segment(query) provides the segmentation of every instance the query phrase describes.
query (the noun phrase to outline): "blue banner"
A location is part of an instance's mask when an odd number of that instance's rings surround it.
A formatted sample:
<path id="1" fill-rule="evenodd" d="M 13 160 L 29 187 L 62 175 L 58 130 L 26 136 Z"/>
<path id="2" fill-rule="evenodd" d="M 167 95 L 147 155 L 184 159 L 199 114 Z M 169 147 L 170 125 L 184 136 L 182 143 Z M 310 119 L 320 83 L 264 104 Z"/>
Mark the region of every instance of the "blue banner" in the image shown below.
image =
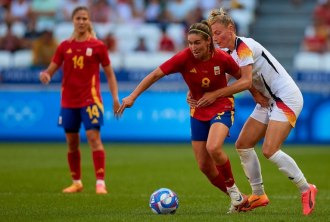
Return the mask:
<path id="1" fill-rule="evenodd" d="M 166 141 L 173 142 L 190 140 L 190 121 L 189 110 L 186 100 L 186 92 L 155 92 L 147 91 L 140 96 L 132 108 L 126 109 L 122 118 L 118 120 L 114 118 L 112 111 L 112 100 L 109 92 L 102 92 L 105 109 L 104 115 L 105 123 L 101 130 L 102 138 L 105 141 L 118 141 L 122 142 L 137 141 Z M 10 90 L 6 91 L 2 90 L 0 93 L 0 141 L 65 141 L 63 129 L 57 126 L 57 120 L 60 108 L 60 93 L 56 90 L 33 90 L 28 91 Z M 330 132 L 329 128 L 330 122 L 330 97 L 326 95 L 322 95 L 315 93 L 304 93 L 304 107 L 295 128 L 291 133 L 287 141 L 298 143 L 330 143 Z M 244 93 L 236 96 L 236 110 L 234 126 L 230 129 L 230 137 L 226 140 L 229 142 L 235 142 L 244 123 L 252 111 L 255 105 L 252 99 L 248 93 Z M 129 92 L 120 92 L 120 98 L 125 97 Z M 82 128 L 81 133 L 82 139 L 86 140 L 85 133 Z"/>

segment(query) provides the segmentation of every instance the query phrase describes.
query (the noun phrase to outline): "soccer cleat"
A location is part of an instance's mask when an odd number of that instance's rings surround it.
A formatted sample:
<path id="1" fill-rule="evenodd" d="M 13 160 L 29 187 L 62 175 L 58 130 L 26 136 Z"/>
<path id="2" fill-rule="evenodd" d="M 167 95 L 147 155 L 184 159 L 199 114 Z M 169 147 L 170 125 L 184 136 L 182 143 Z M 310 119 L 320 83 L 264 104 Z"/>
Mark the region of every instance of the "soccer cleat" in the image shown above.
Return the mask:
<path id="1" fill-rule="evenodd" d="M 248 197 L 245 195 L 239 192 L 239 191 L 236 186 L 234 189 L 228 189 L 227 191 L 231 199 L 231 207 L 230 207 L 228 212 L 226 213 L 231 213 L 240 212 L 243 207 L 248 203 Z"/>
<path id="2" fill-rule="evenodd" d="M 74 193 L 81 192 L 83 190 L 83 186 L 82 183 L 73 183 L 72 185 L 62 190 L 63 193 Z"/>
<path id="3" fill-rule="evenodd" d="M 269 204 L 269 200 L 266 194 L 260 195 L 261 196 L 253 194 L 250 196 L 249 196 L 247 205 L 241 208 L 241 211 L 249 211 L 253 209 L 258 207 L 267 206 Z"/>
<path id="4" fill-rule="evenodd" d="M 96 194 L 107 194 L 108 193 L 106 189 L 106 186 L 102 184 L 97 184 L 96 187 Z"/>
<path id="5" fill-rule="evenodd" d="M 230 214 L 239 213 L 239 212 L 238 208 L 234 206 L 231 204 L 229 210 L 228 209 L 227 214 Z"/>
<path id="6" fill-rule="evenodd" d="M 241 209 L 244 209 L 248 203 L 248 197 L 246 195 L 242 194 L 241 195 L 240 193 L 242 200 L 238 205 L 234 205 L 234 203 L 237 204 L 237 202 L 235 201 L 233 202 L 232 200 L 229 210 L 227 211 L 227 215 L 228 214 L 238 213 L 244 210 Z"/>
<path id="7" fill-rule="evenodd" d="M 304 215 L 308 215 L 311 214 L 315 206 L 315 201 L 316 195 L 318 191 L 315 185 L 311 184 L 309 184 L 309 190 L 305 191 L 307 192 L 302 193 L 302 197 L 303 213 Z"/>

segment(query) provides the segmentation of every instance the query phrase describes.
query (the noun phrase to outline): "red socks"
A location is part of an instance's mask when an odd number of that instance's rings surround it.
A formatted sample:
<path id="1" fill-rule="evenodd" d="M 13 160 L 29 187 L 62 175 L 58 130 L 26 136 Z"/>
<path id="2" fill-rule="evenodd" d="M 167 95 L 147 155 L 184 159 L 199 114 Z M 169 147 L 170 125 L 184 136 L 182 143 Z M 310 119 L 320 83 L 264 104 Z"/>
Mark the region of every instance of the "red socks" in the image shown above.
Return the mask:
<path id="1" fill-rule="evenodd" d="M 216 166 L 216 167 L 221 175 L 223 176 L 224 182 L 227 188 L 228 187 L 232 187 L 235 183 L 235 181 L 232 173 L 231 166 L 229 159 L 228 159 L 225 164 L 220 166 Z"/>
<path id="2" fill-rule="evenodd" d="M 80 151 L 78 150 L 74 152 L 69 152 L 67 155 L 68 162 L 72 179 L 75 180 L 80 180 L 81 178 L 81 158 Z"/>
<path id="3" fill-rule="evenodd" d="M 103 150 L 97 150 L 99 151 L 95 151 L 92 153 L 93 157 L 94 167 L 96 178 L 98 180 L 104 180 L 105 174 L 105 151 Z"/>
<path id="4" fill-rule="evenodd" d="M 222 191 L 227 194 L 227 191 L 225 181 L 221 173 L 219 172 L 218 176 L 216 177 L 212 180 L 211 181 L 212 184 L 217 187 Z"/>

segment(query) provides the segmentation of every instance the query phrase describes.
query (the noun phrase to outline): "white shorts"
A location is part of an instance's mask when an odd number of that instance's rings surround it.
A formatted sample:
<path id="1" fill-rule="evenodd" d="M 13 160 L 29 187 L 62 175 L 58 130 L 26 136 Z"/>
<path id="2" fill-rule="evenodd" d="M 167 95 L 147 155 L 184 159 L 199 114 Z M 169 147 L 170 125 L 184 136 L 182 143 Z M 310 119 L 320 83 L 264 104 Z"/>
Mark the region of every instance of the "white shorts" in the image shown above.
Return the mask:
<path id="1" fill-rule="evenodd" d="M 280 98 L 283 100 L 277 102 L 271 98 L 269 103 L 269 107 L 261 107 L 260 104 L 257 104 L 254 110 L 250 116 L 251 118 L 256 119 L 256 120 L 265 124 L 268 124 L 270 120 L 280 121 L 285 122 L 290 122 L 290 124 L 294 127 L 297 119 L 302 109 L 303 105 L 303 97 L 300 91 L 296 91 L 298 92 L 292 94 L 289 96 L 285 98 Z"/>

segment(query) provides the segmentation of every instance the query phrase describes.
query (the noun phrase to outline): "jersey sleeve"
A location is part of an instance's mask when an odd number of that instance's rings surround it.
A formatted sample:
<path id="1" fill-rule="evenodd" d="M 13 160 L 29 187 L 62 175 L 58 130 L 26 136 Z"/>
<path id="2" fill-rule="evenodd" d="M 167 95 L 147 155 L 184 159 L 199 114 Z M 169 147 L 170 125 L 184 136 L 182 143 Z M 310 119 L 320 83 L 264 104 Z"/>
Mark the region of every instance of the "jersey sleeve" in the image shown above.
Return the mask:
<path id="1" fill-rule="evenodd" d="M 235 61 L 230 55 L 226 54 L 225 54 L 227 58 L 227 68 L 226 73 L 231 74 L 229 75 L 236 74 L 238 72 L 240 67 L 238 65 Z"/>
<path id="2" fill-rule="evenodd" d="M 108 51 L 105 45 L 102 43 L 100 46 L 100 62 L 102 66 L 103 67 L 108 66 L 110 64 L 110 60 Z"/>
<path id="3" fill-rule="evenodd" d="M 158 67 L 163 71 L 163 73 L 166 75 L 172 74 L 174 73 L 181 72 L 185 63 L 187 56 L 186 51 L 181 51 L 173 56 L 173 57 L 166 61 Z"/>
<path id="4" fill-rule="evenodd" d="M 64 46 L 65 48 L 64 44 L 66 43 L 62 42 L 57 48 L 54 55 L 52 59 L 52 62 L 56 63 L 59 66 L 61 66 L 64 59 Z"/>
<path id="5" fill-rule="evenodd" d="M 237 53 L 239 60 L 239 66 L 245 66 L 251 64 L 255 63 L 254 62 L 253 56 L 253 52 L 246 43 L 239 39 L 238 45 L 236 51 L 237 49 Z"/>

